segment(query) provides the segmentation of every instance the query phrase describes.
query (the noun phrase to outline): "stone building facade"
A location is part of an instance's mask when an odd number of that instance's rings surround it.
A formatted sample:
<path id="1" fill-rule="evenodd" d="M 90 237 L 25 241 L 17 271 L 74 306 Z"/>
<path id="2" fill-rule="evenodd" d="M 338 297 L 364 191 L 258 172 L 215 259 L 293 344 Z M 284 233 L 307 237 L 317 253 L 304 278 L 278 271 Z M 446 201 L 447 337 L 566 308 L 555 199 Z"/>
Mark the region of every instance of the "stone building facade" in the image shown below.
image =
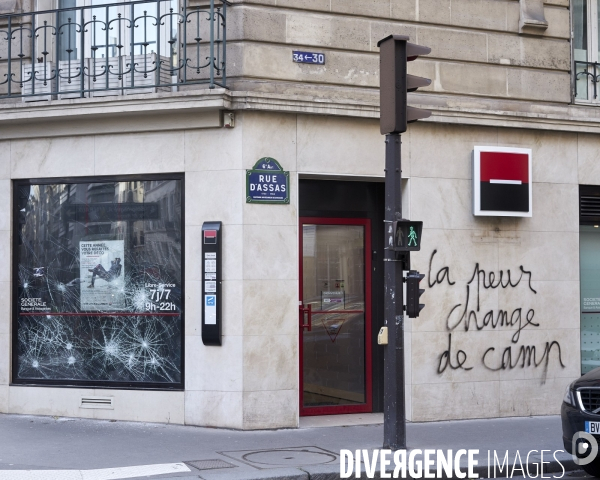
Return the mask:
<path id="1" fill-rule="evenodd" d="M 565 387 L 593 362 L 596 346 L 583 333 L 594 331 L 594 321 L 584 316 L 580 291 L 580 237 L 585 230 L 594 253 L 593 214 L 580 229 L 580 185 L 600 186 L 600 119 L 589 79 L 589 99 L 575 91 L 574 69 L 571 36 L 574 14 L 585 0 L 239 0 L 227 8 L 227 88 L 183 84 L 175 91 L 29 101 L 14 96 L 0 104 L 0 191 L 6 207 L 0 214 L 2 294 L 0 324 L 0 412 L 164 422 L 245 429 L 296 427 L 301 414 L 382 411 L 382 352 L 375 335 L 383 323 L 381 304 L 384 139 L 379 132 L 379 59 L 377 42 L 390 34 L 408 35 L 412 42 L 431 47 L 432 53 L 410 64 L 408 72 L 432 79 L 432 85 L 408 96 L 412 105 L 432 110 L 431 118 L 411 125 L 402 137 L 404 218 L 424 221 L 422 251 L 412 255 L 412 267 L 425 274 L 424 311 L 406 324 L 407 417 L 413 421 L 557 414 Z M 184 183 L 181 215 L 182 311 L 181 378 L 171 386 L 110 384 L 116 376 L 81 383 L 63 372 L 56 381 L 41 374 L 19 377 L 27 343 L 17 307 L 23 282 L 18 276 L 21 226 L 18 192 L 24 186 L 82 184 L 154 181 L 156 173 Z M 473 216 L 473 151 L 476 146 L 528 148 L 532 150 L 532 217 Z M 222 346 L 205 346 L 202 341 L 203 266 L 201 225 L 208 221 L 222 221 Z M 275 158 L 290 177 L 290 202 L 281 206 L 246 202 L 246 172 L 264 157 Z M 299 304 L 313 303 L 314 335 L 300 327 Z M 293 50 L 325 54 L 324 65 L 293 62 Z M 112 408 L 82 408 L 82 397 L 112 398 Z M 315 298 L 301 297 L 311 273 L 318 284 Z M 347 314 L 334 314 L 323 306 L 339 300 Z M 7 2 L 0 4 L 6 14 L 27 7 Z M 329 245 L 339 262 L 316 253 Z M 324 275 L 317 266 L 326 264 L 342 273 Z M 34 275 L 32 268 L 53 267 L 29 263 L 25 273 Z M 106 343 L 89 355 L 106 354 Z M 52 361 L 71 358 L 61 350 Z"/>

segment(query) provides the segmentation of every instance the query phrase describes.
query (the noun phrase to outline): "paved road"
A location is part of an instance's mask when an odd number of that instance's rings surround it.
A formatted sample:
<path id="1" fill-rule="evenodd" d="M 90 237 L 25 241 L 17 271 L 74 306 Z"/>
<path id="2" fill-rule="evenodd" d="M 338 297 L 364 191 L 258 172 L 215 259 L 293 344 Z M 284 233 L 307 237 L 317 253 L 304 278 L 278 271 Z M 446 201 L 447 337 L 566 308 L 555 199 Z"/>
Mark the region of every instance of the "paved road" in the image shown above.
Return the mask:
<path id="1" fill-rule="evenodd" d="M 151 478 L 239 479 L 244 478 L 310 478 L 306 472 L 339 472 L 339 454 L 341 449 L 352 450 L 382 448 L 383 425 L 289 429 L 270 431 L 238 431 L 185 426 L 10 415 L 0 415 L 0 480 L 4 480 L 2 472 L 12 471 L 14 475 L 5 478 L 18 480 L 17 470 L 83 470 L 184 463 L 189 472 L 183 471 Z M 562 450 L 560 418 L 555 416 L 408 424 L 408 448 L 433 449 L 480 449 L 479 464 L 487 464 L 487 450 L 495 450 L 503 455 L 508 451 L 512 461 L 517 449 L 524 458 L 530 450 Z M 539 452 L 530 455 L 530 461 L 539 461 Z M 569 456 L 559 453 L 557 458 L 567 460 Z M 209 465 L 205 460 L 219 460 L 216 464 Z M 206 470 L 207 466 L 229 467 Z M 93 478 L 127 478 L 97 476 Z"/>

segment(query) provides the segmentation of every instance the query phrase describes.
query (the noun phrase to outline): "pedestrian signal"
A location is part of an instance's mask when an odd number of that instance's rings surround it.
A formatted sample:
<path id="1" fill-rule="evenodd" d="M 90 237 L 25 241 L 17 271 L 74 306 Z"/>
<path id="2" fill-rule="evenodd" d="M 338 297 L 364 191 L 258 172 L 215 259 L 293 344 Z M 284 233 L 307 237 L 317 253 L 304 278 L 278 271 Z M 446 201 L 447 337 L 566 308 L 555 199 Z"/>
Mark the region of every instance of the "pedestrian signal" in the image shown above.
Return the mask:
<path id="1" fill-rule="evenodd" d="M 414 251 L 419 251 L 421 244 L 421 235 L 423 222 L 419 221 L 401 220 L 396 221 L 385 221 L 385 249 L 399 252 Z"/>

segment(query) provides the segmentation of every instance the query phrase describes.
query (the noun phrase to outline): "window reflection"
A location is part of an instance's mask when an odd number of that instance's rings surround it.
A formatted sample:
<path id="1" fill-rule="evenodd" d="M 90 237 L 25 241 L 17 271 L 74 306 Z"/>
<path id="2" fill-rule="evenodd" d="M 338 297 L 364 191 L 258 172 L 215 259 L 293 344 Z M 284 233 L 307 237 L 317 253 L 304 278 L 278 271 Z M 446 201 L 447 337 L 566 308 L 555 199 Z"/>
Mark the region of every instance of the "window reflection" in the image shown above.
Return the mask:
<path id="1" fill-rule="evenodd" d="M 365 232 L 364 226 L 344 225 L 316 225 L 304 224 L 303 231 L 302 301 L 304 305 L 312 305 L 312 329 L 302 333 L 303 363 L 303 407 L 314 407 L 364 404 L 366 400 L 365 345 Z"/>
<path id="2" fill-rule="evenodd" d="M 141 180 L 124 182 L 82 183 L 39 185 L 19 185 L 16 190 L 18 207 L 17 290 L 17 362 L 14 380 L 39 380 L 181 384 L 182 291 L 181 278 L 182 241 L 181 236 L 181 180 Z"/>

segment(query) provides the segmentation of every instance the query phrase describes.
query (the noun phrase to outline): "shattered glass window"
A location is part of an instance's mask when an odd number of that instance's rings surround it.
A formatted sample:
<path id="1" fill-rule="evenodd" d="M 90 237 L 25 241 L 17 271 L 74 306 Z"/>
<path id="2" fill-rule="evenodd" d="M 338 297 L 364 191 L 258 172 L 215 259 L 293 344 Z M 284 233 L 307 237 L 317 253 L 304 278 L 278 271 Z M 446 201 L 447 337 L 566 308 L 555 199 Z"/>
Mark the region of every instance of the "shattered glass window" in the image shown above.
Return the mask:
<path id="1" fill-rule="evenodd" d="M 15 184 L 16 222 L 16 284 L 17 288 L 13 380 L 18 383 L 80 383 L 94 385 L 150 385 L 173 389 L 182 386 L 182 190 L 182 179 L 118 181 L 97 183 Z"/>

